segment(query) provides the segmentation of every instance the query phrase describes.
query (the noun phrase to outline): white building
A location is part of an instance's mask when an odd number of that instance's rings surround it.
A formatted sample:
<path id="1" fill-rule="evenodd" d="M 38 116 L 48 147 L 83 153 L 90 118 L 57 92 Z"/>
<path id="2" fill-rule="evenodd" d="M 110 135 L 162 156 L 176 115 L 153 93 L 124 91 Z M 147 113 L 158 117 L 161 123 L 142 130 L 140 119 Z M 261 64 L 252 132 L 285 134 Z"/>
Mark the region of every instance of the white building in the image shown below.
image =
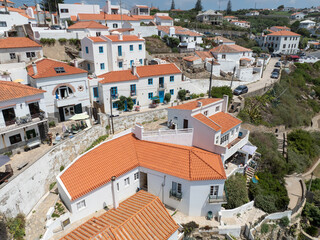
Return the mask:
<path id="1" fill-rule="evenodd" d="M 229 22 L 234 21 L 238 21 L 238 17 L 232 16 L 225 16 L 224 15 L 223 20 L 225 20 Z"/>
<path id="2" fill-rule="evenodd" d="M 300 35 L 296 33 L 289 31 L 279 31 L 277 32 L 271 33 L 266 35 L 258 36 L 256 39 L 261 48 L 264 49 L 272 48 L 274 53 L 290 54 L 294 54 L 298 52 L 299 50 L 299 45 Z"/>
<path id="3" fill-rule="evenodd" d="M 259 14 L 259 12 L 257 11 L 251 11 L 251 12 L 244 14 L 247 16 L 258 16 Z"/>
<path id="4" fill-rule="evenodd" d="M 184 104 L 168 108 L 168 124 L 178 129 L 183 129 L 192 128 L 194 129 L 192 145 L 220 155 L 221 159 L 224 164 L 235 153 L 248 143 L 249 131 L 241 128 L 242 121 L 234 117 L 227 112 L 228 104 L 228 96 L 224 96 L 224 99 L 215 99 L 211 98 L 198 100 Z"/>
<path id="5" fill-rule="evenodd" d="M 81 13 L 94 14 L 100 14 L 100 7 L 99 5 L 85 4 L 69 4 L 59 3 L 58 5 L 59 11 L 59 15 L 61 19 L 65 20 L 67 19 L 71 19 L 72 16 L 76 17 L 77 15 Z"/>
<path id="6" fill-rule="evenodd" d="M 28 85 L 28 75 L 26 70 L 26 66 L 25 62 L 21 62 L 19 63 L 14 63 L 0 64 L 0 80 L 3 81 L 14 81 L 19 80 L 20 83 Z"/>
<path id="7" fill-rule="evenodd" d="M 316 22 L 309 20 L 305 20 L 300 22 L 299 28 L 311 29 L 315 27 L 316 26 Z"/>
<path id="8" fill-rule="evenodd" d="M 35 60 L 39 58 L 43 57 L 43 55 L 42 46 L 34 41 L 26 37 L 10 37 L 6 38 L 0 39 L 0 64 L 7 63 L 12 63 L 23 62 L 27 63 Z"/>
<path id="9" fill-rule="evenodd" d="M 305 14 L 302 12 L 295 12 L 297 13 L 293 13 L 290 17 L 291 20 L 301 20 L 305 18 L 306 14 Z"/>
<path id="10" fill-rule="evenodd" d="M 217 11 L 211 10 L 207 10 L 207 11 L 200 13 L 196 16 L 196 19 L 201 22 L 206 23 L 208 23 L 212 25 L 221 25 L 223 20 L 223 14 Z"/>
<path id="11" fill-rule="evenodd" d="M 16 148 L 28 145 L 31 147 L 31 144 L 34 143 L 32 146 L 40 145 L 40 141 L 46 138 L 47 129 L 46 108 L 44 102 L 44 95 L 45 91 L 18 83 L 16 83 L 9 81 L 0 81 L 0 153 L 8 152 Z"/>
<path id="12" fill-rule="evenodd" d="M 267 31 L 275 32 L 282 31 L 290 31 L 292 30 L 288 27 L 284 26 L 271 26 L 273 27 L 269 27 L 271 28 L 266 30 Z"/>
<path id="13" fill-rule="evenodd" d="M 90 37 L 89 36 L 95 37 L 96 36 L 107 35 L 109 34 L 108 27 L 94 21 L 87 21 L 89 22 L 83 21 L 85 22 L 77 22 L 69 27 L 68 28 L 68 32 L 71 32 L 79 34 L 80 36 L 84 36 L 83 35 Z"/>
<path id="14" fill-rule="evenodd" d="M 88 37 L 81 40 L 82 58 L 85 59 L 85 69 L 89 72 L 93 72 L 97 75 L 111 71 L 124 70 L 131 68 L 134 62 L 139 62 L 140 65 L 144 65 L 145 57 L 145 40 L 141 36 L 129 35 L 122 35 L 122 32 L 114 35 L 106 35 L 98 37 Z"/>
<path id="15" fill-rule="evenodd" d="M 116 15 L 120 14 L 129 15 L 129 10 L 125 9 L 122 7 L 120 11 L 120 5 L 113 5 L 111 4 L 111 0 L 106 0 L 106 4 L 102 9 L 104 13 L 109 14 L 116 14 Z"/>
<path id="16" fill-rule="evenodd" d="M 221 36 L 217 36 L 213 38 L 214 42 L 217 44 L 222 45 L 220 44 L 225 45 L 234 45 L 235 43 L 235 41 L 231 40 Z"/>
<path id="17" fill-rule="evenodd" d="M 157 13 L 154 15 L 156 24 L 162 26 L 173 26 L 173 20 L 169 15 L 168 13 Z"/>
<path id="18" fill-rule="evenodd" d="M 44 95 L 46 107 L 49 119 L 57 121 L 63 121 L 67 120 L 75 114 L 81 113 L 90 107 L 87 72 L 86 71 L 59 61 L 48 59 L 43 59 L 35 62 L 27 67 L 30 85 L 46 91 Z"/>
<path id="19" fill-rule="evenodd" d="M 250 28 L 250 22 L 244 21 L 239 21 L 241 20 L 235 21 L 237 20 L 232 20 L 230 23 L 236 26 L 244 28 Z"/>
<path id="20" fill-rule="evenodd" d="M 144 15 L 149 16 L 150 14 L 150 7 L 149 7 L 145 5 L 135 5 L 135 7 L 134 5 L 130 11 L 130 14 L 133 15 Z"/>
<path id="21" fill-rule="evenodd" d="M 158 64 L 160 65 L 137 66 L 133 65 L 132 69 L 119 71 L 114 71 L 98 76 L 101 80 L 99 82 L 99 96 L 102 96 L 99 102 L 104 104 L 105 113 L 109 113 L 111 103 L 114 111 L 118 109 L 117 102 L 121 96 L 130 97 L 133 99 L 134 104 L 146 109 L 152 103 L 154 98 L 157 96 L 162 104 L 166 93 L 171 94 L 171 102 L 177 98 L 177 94 L 180 89 L 182 78 L 182 74 L 179 68 L 174 64 Z M 111 102 L 110 100 L 110 94 L 111 96 Z"/>

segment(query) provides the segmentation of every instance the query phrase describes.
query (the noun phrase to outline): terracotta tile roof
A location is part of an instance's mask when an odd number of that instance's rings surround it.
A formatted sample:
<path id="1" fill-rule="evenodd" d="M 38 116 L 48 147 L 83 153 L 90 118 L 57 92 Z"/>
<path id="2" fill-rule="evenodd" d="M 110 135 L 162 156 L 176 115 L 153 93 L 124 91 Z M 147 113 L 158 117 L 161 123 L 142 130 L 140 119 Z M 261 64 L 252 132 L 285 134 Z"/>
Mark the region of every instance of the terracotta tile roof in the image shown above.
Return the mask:
<path id="1" fill-rule="evenodd" d="M 224 112 L 220 112 L 208 117 L 210 118 L 210 119 L 220 126 L 221 126 L 221 132 L 222 134 L 238 125 L 242 123 L 242 122 L 240 119 L 236 118 L 229 114 Z"/>
<path id="2" fill-rule="evenodd" d="M 195 51 L 195 54 L 200 57 L 203 61 L 207 58 L 212 59 L 210 58 L 214 58 L 213 57 L 209 51 Z"/>
<path id="3" fill-rule="evenodd" d="M 200 57 L 194 56 L 188 56 L 183 58 L 185 61 L 192 62 L 197 60 L 201 58 Z"/>
<path id="4" fill-rule="evenodd" d="M 30 39 L 26 37 L 9 37 L 1 39 L 0 40 L 0 49 L 9 48 L 21 48 L 38 47 L 42 47 L 41 45 Z"/>
<path id="5" fill-rule="evenodd" d="M 198 106 L 198 102 L 201 102 L 203 107 L 204 106 L 205 106 L 212 103 L 222 100 L 223 99 L 217 98 L 203 98 L 205 99 L 201 99 L 193 101 L 184 104 L 176 105 L 178 106 L 169 107 L 169 109 L 173 109 L 188 110 L 193 110 L 199 108 Z"/>
<path id="6" fill-rule="evenodd" d="M 142 66 L 138 66 L 137 68 L 137 72 L 138 76 L 142 78 L 142 77 L 159 76 L 164 75 L 177 74 L 181 73 L 181 71 L 175 64 L 171 63 L 169 64 L 150 65 Z"/>
<path id="7" fill-rule="evenodd" d="M 121 15 L 119 14 L 106 14 L 102 12 L 99 13 L 101 14 L 78 14 L 78 16 L 79 20 L 83 21 L 84 20 L 106 20 L 121 21 Z M 122 21 L 139 21 L 139 20 L 127 15 L 122 14 Z"/>
<path id="8" fill-rule="evenodd" d="M 162 31 L 166 33 L 167 34 L 169 34 L 169 31 L 170 27 L 174 27 L 175 29 L 175 34 L 178 35 L 195 36 L 203 36 L 203 35 L 197 32 L 192 31 L 186 28 L 184 28 L 180 26 L 157 26 L 157 29 L 160 31 Z"/>
<path id="9" fill-rule="evenodd" d="M 252 61 L 251 60 L 250 58 L 240 58 L 240 60 L 248 61 Z"/>
<path id="10" fill-rule="evenodd" d="M 273 28 L 282 29 L 284 30 L 285 29 L 291 30 L 289 29 L 291 28 L 284 26 L 273 26 Z"/>
<path id="11" fill-rule="evenodd" d="M 94 21 L 84 21 L 80 22 L 77 22 L 69 27 L 67 28 L 70 29 L 108 29 L 108 27 Z"/>
<path id="12" fill-rule="evenodd" d="M 113 42 L 122 42 L 139 41 L 146 41 L 142 38 L 137 37 L 139 36 L 133 35 L 123 35 L 122 38 L 124 40 L 119 40 L 119 36 L 117 35 L 105 35 L 104 37 L 112 41 Z"/>
<path id="13" fill-rule="evenodd" d="M 150 8 L 146 5 L 136 5 L 137 7 L 142 8 Z"/>
<path id="14" fill-rule="evenodd" d="M 24 13 L 21 13 L 19 12 L 20 15 L 29 19 L 36 19 L 34 18 L 33 18 L 28 15 Z"/>
<path id="15" fill-rule="evenodd" d="M 289 31 L 278 31 L 274 32 L 266 35 L 269 36 L 300 36 L 302 35 Z"/>
<path id="16" fill-rule="evenodd" d="M 301 12 L 297 12 L 290 15 L 293 16 L 298 14 L 301 14 Z M 302 14 L 303 14 L 303 13 L 302 12 Z"/>
<path id="17" fill-rule="evenodd" d="M 100 37 L 87 37 L 94 42 L 106 42 L 106 40 Z"/>
<path id="18" fill-rule="evenodd" d="M 32 65 L 27 66 L 28 75 L 33 78 L 35 79 L 39 78 L 54 77 L 68 75 L 76 74 L 87 73 L 85 70 L 71 66 L 63 62 L 57 61 L 50 59 L 43 59 L 36 62 L 35 63 L 37 67 L 37 71 L 38 71 L 37 75 L 34 75 L 34 73 Z M 65 71 L 64 73 L 56 73 L 55 68 L 59 68 L 57 67 L 63 67 Z"/>
<path id="19" fill-rule="evenodd" d="M 112 240 L 135 239 L 149 239 L 166 240 L 179 228 L 164 206 L 159 198 L 145 191 L 141 190 L 126 200 L 121 203 L 117 209 L 112 209 L 98 217 L 94 217 L 89 220 L 62 238 L 60 240 L 69 240 L 74 239 L 79 240 L 108 239 Z"/>
<path id="20" fill-rule="evenodd" d="M 119 71 L 113 71 L 103 74 L 97 77 L 99 78 L 103 78 L 103 80 L 98 81 L 102 84 L 110 83 L 115 82 L 130 81 L 134 80 L 138 80 L 138 77 L 132 74 L 131 70 L 123 70 Z"/>
<path id="21" fill-rule="evenodd" d="M 222 18 L 228 18 L 232 19 L 232 18 L 236 19 L 238 17 L 232 16 L 225 16 Z"/>
<path id="22" fill-rule="evenodd" d="M 108 31 L 111 33 L 116 31 L 119 32 L 129 32 L 134 31 L 134 28 L 117 28 L 119 29 L 113 29 Z"/>
<path id="23" fill-rule="evenodd" d="M 221 36 L 217 36 L 213 38 L 213 40 L 218 41 L 222 41 L 224 43 L 235 43 L 235 41 L 231 40 Z"/>
<path id="24" fill-rule="evenodd" d="M 10 3 L 14 4 L 15 3 L 9 0 L 5 1 L 8 3 Z M 0 2 L 4 2 L 4 0 L 0 0 Z"/>
<path id="25" fill-rule="evenodd" d="M 70 20 L 73 21 L 77 21 L 77 16 L 73 15 L 71 17 L 70 15 Z"/>
<path id="26" fill-rule="evenodd" d="M 0 81 L 0 102 L 3 101 L 7 101 L 13 99 L 25 97 L 43 93 L 46 92 L 46 91 L 18 83 L 7 81 Z"/>
<path id="27" fill-rule="evenodd" d="M 154 16 L 142 15 L 132 15 L 133 18 L 141 20 L 154 20 L 155 17 Z"/>
<path id="28" fill-rule="evenodd" d="M 60 178 L 67 190 L 72 201 L 100 187 L 109 182 L 112 176 L 118 177 L 140 166 L 191 181 L 225 179 L 226 175 L 219 155 L 198 148 L 171 144 L 145 141 L 136 139 L 131 133 L 126 135 L 106 142 L 82 156 L 78 159 L 61 174 Z"/>
<path id="29" fill-rule="evenodd" d="M 169 16 L 156 16 L 162 20 L 174 20 Z"/>
<path id="30" fill-rule="evenodd" d="M 250 52 L 253 50 L 246 48 L 242 47 L 238 45 L 234 44 L 235 45 L 221 45 L 210 50 L 210 52 L 215 53 L 229 53 L 246 52 Z"/>
<path id="31" fill-rule="evenodd" d="M 192 117 L 198 120 L 204 124 L 208 126 L 216 131 L 217 131 L 221 130 L 221 126 L 220 126 L 214 122 L 206 116 L 201 113 L 197 114 L 192 116 Z"/>
<path id="32" fill-rule="evenodd" d="M 8 11 L 10 12 L 14 12 L 25 13 L 25 10 L 17 8 L 7 7 Z M 0 6 L 0 9 L 5 8 L 4 6 Z"/>

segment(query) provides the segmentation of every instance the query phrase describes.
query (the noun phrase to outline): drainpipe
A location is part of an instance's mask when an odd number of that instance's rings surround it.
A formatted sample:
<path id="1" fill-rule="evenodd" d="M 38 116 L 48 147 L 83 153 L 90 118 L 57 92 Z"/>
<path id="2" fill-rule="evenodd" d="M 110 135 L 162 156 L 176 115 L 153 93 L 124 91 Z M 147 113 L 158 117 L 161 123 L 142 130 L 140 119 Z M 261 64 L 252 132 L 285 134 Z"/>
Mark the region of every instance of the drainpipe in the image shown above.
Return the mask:
<path id="1" fill-rule="evenodd" d="M 113 205 L 114 209 L 117 209 L 118 205 L 117 197 L 116 195 L 116 191 L 115 187 L 116 188 L 115 184 L 116 176 L 112 176 L 111 179 L 111 187 L 112 191 Z"/>

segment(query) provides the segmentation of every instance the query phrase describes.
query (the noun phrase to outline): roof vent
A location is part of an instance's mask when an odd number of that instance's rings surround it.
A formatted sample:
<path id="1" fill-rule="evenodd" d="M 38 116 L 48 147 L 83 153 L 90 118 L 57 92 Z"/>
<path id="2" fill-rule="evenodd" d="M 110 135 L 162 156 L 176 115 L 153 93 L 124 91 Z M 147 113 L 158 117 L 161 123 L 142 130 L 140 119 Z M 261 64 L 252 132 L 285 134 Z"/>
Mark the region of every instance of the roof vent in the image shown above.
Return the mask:
<path id="1" fill-rule="evenodd" d="M 198 107 L 202 107 L 202 102 L 200 101 L 198 101 L 197 105 Z"/>

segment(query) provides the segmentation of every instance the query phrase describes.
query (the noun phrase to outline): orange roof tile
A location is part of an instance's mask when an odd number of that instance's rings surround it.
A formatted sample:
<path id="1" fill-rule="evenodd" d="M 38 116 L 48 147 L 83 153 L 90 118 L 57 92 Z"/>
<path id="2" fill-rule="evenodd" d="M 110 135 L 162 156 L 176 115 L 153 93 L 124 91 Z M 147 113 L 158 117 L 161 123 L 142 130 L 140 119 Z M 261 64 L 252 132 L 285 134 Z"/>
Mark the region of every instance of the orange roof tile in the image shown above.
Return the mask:
<path id="1" fill-rule="evenodd" d="M 275 32 L 272 33 L 266 35 L 268 36 L 300 36 L 302 35 L 289 31 L 279 31 Z"/>
<path id="2" fill-rule="evenodd" d="M 20 15 L 29 19 L 36 19 L 34 18 L 33 18 L 28 15 L 24 13 L 21 13 L 19 12 Z"/>
<path id="3" fill-rule="evenodd" d="M 0 101 L 7 101 L 13 99 L 25 97 L 43 93 L 46 92 L 46 91 L 18 83 L 7 81 L 0 81 Z"/>
<path id="4" fill-rule="evenodd" d="M 238 125 L 242 123 L 242 122 L 240 119 L 236 118 L 229 114 L 224 112 L 220 112 L 208 117 L 210 118 L 210 119 L 220 126 L 221 126 L 221 132 L 222 134 L 233 128 Z"/>
<path id="5" fill-rule="evenodd" d="M 246 48 L 242 47 L 238 45 L 234 44 L 235 45 L 221 45 L 210 50 L 210 52 L 215 53 L 229 53 L 246 52 L 250 52 L 253 50 Z"/>
<path id="6" fill-rule="evenodd" d="M 200 57 L 194 56 L 188 56 L 183 58 L 185 61 L 192 62 L 197 60 L 201 58 Z"/>
<path id="7" fill-rule="evenodd" d="M 77 16 L 73 15 L 71 17 L 70 15 L 70 20 L 73 21 L 77 21 Z"/>
<path id="8" fill-rule="evenodd" d="M 169 16 L 156 16 L 162 20 L 174 20 Z"/>
<path id="9" fill-rule="evenodd" d="M 106 40 L 100 37 L 87 37 L 94 42 L 106 42 Z"/>
<path id="10" fill-rule="evenodd" d="M 201 113 L 200 113 L 198 114 L 197 114 L 193 116 L 192 117 L 198 120 L 204 124 L 208 126 L 216 131 L 217 131 L 221 130 L 221 126 L 220 126 L 214 122 L 206 116 Z"/>
<path id="11" fill-rule="evenodd" d="M 140 166 L 191 181 L 225 179 L 226 177 L 220 156 L 216 154 L 194 147 L 184 146 L 172 144 L 145 141 L 136 139 L 131 133 L 126 135 L 106 142 L 82 156 L 73 163 L 61 174 L 60 178 L 67 190 L 72 201 L 100 187 L 109 182 L 112 176 L 118 177 Z"/>
<path id="12" fill-rule="evenodd" d="M 169 64 L 150 65 L 142 66 L 138 66 L 137 69 L 137 73 L 139 77 L 145 77 L 167 75 L 173 74 L 177 74 L 181 73 L 181 71 L 175 64 L 171 63 Z"/>
<path id="13" fill-rule="evenodd" d="M 119 71 L 113 71 L 103 74 L 97 77 L 102 78 L 104 78 L 105 79 L 98 81 L 102 84 L 110 83 L 115 82 L 130 81 L 134 80 L 138 80 L 138 77 L 132 74 L 131 70 L 123 70 Z"/>
<path id="14" fill-rule="evenodd" d="M 100 239 L 120 240 L 125 239 L 148 239 L 167 240 L 178 228 L 178 226 L 167 211 L 159 198 L 145 191 L 141 190 L 126 200 L 121 203 L 117 209 L 112 209 L 98 217 L 94 217 L 89 220 L 62 238 L 60 240 L 66 240 L 75 239 L 79 240 Z"/>
<path id="15" fill-rule="evenodd" d="M 240 60 L 248 61 L 252 61 L 251 60 L 250 58 L 240 58 Z"/>
<path id="16" fill-rule="evenodd" d="M 207 58 L 213 58 L 213 57 L 209 51 L 195 51 L 196 55 L 200 57 L 203 61 Z"/>
<path id="17" fill-rule="evenodd" d="M 5 1 L 8 3 L 13 3 L 11 4 L 15 3 L 9 0 Z M 4 0 L 0 0 L 0 2 L 4 2 Z"/>
<path id="18" fill-rule="evenodd" d="M 117 14 L 106 14 L 102 12 L 99 13 L 101 14 L 78 14 L 78 15 L 79 20 L 105 20 L 122 21 L 139 21 L 139 20 L 127 15 L 121 14 L 123 15 Z"/>
<path id="19" fill-rule="evenodd" d="M 146 5 L 136 5 L 137 7 L 142 8 L 150 8 Z"/>
<path id="20" fill-rule="evenodd" d="M 146 41 L 142 38 L 137 37 L 139 36 L 133 35 L 124 35 L 122 36 L 122 40 L 120 40 L 118 35 L 117 34 L 115 35 L 107 35 L 103 36 L 105 37 L 113 42 L 122 42 L 139 41 Z"/>
<path id="21" fill-rule="evenodd" d="M 7 7 L 8 11 L 10 12 L 14 12 L 25 13 L 25 10 L 17 8 Z M 0 6 L 0 9 L 5 8 L 4 6 Z"/>
<path id="22" fill-rule="evenodd" d="M 157 26 L 157 29 L 160 31 L 162 31 L 166 33 L 167 34 L 169 34 L 169 29 L 172 27 L 176 28 L 175 29 L 175 34 L 178 35 L 196 36 L 203 36 L 203 35 L 197 32 L 192 31 L 186 28 L 184 28 L 180 26 Z"/>
<path id="23" fill-rule="evenodd" d="M 80 22 L 77 22 L 69 27 L 67 28 L 70 29 L 108 29 L 108 27 L 94 21 L 84 21 Z"/>
<path id="24" fill-rule="evenodd" d="M 68 75 L 75 74 L 88 73 L 85 70 L 71 66 L 63 62 L 53 60 L 49 59 L 43 59 L 36 62 L 37 70 L 38 71 L 37 75 L 34 75 L 34 73 L 32 65 L 27 66 L 28 75 L 33 78 L 35 79 L 39 78 L 54 77 Z M 56 73 L 55 68 L 59 68 L 57 67 L 63 67 L 65 71 L 64 73 Z"/>
<path id="25" fill-rule="evenodd" d="M 218 41 L 222 41 L 224 43 L 235 43 L 235 41 L 231 40 L 221 36 L 217 36 L 213 38 L 213 40 Z"/>
<path id="26" fill-rule="evenodd" d="M 205 99 L 201 99 L 193 101 L 184 104 L 176 105 L 178 106 L 169 107 L 169 109 L 173 109 L 188 110 L 193 110 L 199 108 L 198 106 L 198 102 L 201 102 L 203 107 L 204 106 L 205 106 L 218 101 L 223 100 L 219 98 L 203 98 Z"/>
<path id="27" fill-rule="evenodd" d="M 38 47 L 42 47 L 41 45 L 30 39 L 26 37 L 9 37 L 1 39 L 0 40 L 0 49 L 9 48 L 21 48 Z"/>
<path id="28" fill-rule="evenodd" d="M 129 32 L 134 31 L 134 28 L 117 28 L 119 29 L 113 29 L 108 31 L 111 33 L 116 31 L 119 32 Z"/>
<path id="29" fill-rule="evenodd" d="M 144 15 L 132 15 L 132 17 L 140 20 L 154 20 L 155 17 L 154 16 Z"/>
<path id="30" fill-rule="evenodd" d="M 290 28 L 285 26 L 273 26 L 273 28 L 284 29 L 289 29 L 290 31 Z"/>
<path id="31" fill-rule="evenodd" d="M 222 18 L 228 18 L 232 19 L 232 18 L 236 19 L 238 17 L 232 16 L 225 16 Z"/>

